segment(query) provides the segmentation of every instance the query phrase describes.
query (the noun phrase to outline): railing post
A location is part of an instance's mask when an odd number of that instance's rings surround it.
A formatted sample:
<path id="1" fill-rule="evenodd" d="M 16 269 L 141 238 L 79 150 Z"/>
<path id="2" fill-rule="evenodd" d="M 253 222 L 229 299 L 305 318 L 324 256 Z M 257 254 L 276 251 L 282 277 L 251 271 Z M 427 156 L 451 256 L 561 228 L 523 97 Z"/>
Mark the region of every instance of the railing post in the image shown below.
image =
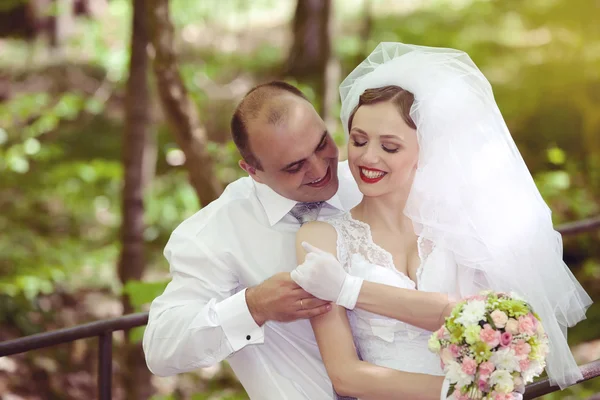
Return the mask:
<path id="1" fill-rule="evenodd" d="M 112 389 L 112 331 L 107 331 L 98 336 L 98 379 L 97 383 L 98 387 L 98 400 L 111 400 L 112 394 L 111 387 Z"/>

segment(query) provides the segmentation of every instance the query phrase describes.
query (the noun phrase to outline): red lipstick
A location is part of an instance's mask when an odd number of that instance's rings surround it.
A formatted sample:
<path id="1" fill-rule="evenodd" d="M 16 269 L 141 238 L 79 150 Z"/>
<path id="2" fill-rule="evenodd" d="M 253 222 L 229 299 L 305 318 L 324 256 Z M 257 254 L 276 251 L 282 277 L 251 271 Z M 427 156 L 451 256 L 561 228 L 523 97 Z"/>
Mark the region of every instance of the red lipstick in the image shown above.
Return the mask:
<path id="1" fill-rule="evenodd" d="M 373 184 L 379 182 L 387 173 L 387 172 L 376 169 L 360 166 L 359 169 L 361 180 L 366 183 Z M 366 175 L 364 171 L 367 171 L 368 176 Z"/>

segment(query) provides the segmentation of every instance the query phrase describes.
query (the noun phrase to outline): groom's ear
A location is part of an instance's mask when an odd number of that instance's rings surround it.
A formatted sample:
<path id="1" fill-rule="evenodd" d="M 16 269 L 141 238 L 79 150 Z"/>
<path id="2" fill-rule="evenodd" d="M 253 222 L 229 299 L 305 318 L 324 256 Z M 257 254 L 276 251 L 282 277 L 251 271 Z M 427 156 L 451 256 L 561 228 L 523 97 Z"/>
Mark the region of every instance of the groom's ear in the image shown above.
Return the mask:
<path id="1" fill-rule="evenodd" d="M 256 168 L 250 165 L 244 160 L 240 160 L 238 164 L 239 164 L 240 168 L 247 172 L 251 177 L 260 183 L 261 182 L 259 178 L 257 177 L 256 172 L 257 172 Z"/>

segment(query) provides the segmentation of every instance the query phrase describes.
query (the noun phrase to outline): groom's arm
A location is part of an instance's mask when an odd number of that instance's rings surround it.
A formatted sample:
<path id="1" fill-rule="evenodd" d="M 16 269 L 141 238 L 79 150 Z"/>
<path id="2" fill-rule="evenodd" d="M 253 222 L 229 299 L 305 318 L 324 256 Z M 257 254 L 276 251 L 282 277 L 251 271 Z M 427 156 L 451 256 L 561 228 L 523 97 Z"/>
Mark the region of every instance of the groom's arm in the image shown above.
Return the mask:
<path id="1" fill-rule="evenodd" d="M 156 298 L 151 305 L 148 324 L 144 333 L 143 346 L 148 367 L 155 375 L 166 376 L 214 365 L 248 345 L 265 343 L 263 325 L 267 320 L 290 321 L 302 318 L 309 318 L 327 311 L 330 307 L 328 302 L 313 298 L 297 286 L 290 278 L 288 273 L 278 273 L 257 285 L 247 289 L 242 286 L 236 273 L 237 260 L 227 251 L 223 250 L 222 238 L 207 234 L 200 237 L 187 235 L 176 230 L 171 236 L 165 250 L 165 256 L 169 262 L 172 279 L 162 295 Z"/>
<path id="2" fill-rule="evenodd" d="M 195 238 L 179 234 L 175 231 L 172 235 L 165 249 L 165 256 L 169 262 L 172 279 L 163 293 L 152 302 L 149 314 L 149 320 L 143 337 L 143 347 L 149 369 L 156 375 L 166 376 L 189 371 L 197 368 L 211 366 L 247 345 L 263 343 L 264 339 L 263 328 L 256 323 L 247 306 L 245 290 L 240 290 L 237 277 L 226 262 L 233 262 L 222 257 L 210 243 L 206 244 Z"/>

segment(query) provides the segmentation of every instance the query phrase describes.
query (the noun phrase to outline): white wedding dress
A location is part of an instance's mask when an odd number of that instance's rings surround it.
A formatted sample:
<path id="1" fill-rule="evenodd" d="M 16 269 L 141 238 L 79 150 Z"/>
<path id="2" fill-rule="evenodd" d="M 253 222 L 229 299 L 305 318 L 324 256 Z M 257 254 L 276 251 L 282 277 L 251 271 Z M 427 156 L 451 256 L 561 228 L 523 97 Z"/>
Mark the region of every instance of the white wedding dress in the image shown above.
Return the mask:
<path id="1" fill-rule="evenodd" d="M 430 243 L 419 239 L 418 248 L 421 262 L 417 274 L 417 284 L 395 268 L 391 254 L 373 242 L 369 224 L 353 219 L 350 213 L 345 213 L 326 221 L 337 230 L 337 258 L 348 273 L 368 281 L 409 289 L 427 291 L 438 291 L 440 283 L 447 282 L 449 275 L 435 266 L 437 260 L 444 264 L 442 251 L 438 252 Z M 356 308 L 348 314 L 356 345 L 363 360 L 377 365 L 408 372 L 436 375 L 443 375 L 439 357 L 428 350 L 427 345 L 431 332 L 394 319 Z"/>

